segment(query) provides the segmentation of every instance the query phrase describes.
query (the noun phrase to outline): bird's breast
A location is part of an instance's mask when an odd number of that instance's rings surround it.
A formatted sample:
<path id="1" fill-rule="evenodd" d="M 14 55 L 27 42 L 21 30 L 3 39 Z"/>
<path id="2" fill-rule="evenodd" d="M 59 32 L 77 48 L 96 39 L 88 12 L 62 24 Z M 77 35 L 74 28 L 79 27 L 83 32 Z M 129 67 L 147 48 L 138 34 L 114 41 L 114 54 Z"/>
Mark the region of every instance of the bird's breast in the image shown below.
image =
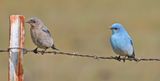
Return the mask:
<path id="1" fill-rule="evenodd" d="M 115 52 L 118 54 L 125 55 L 132 54 L 133 52 L 133 46 L 131 44 L 130 39 L 122 35 L 121 36 L 117 35 L 118 36 L 114 35 L 111 37 L 111 44 L 114 51 Z"/>

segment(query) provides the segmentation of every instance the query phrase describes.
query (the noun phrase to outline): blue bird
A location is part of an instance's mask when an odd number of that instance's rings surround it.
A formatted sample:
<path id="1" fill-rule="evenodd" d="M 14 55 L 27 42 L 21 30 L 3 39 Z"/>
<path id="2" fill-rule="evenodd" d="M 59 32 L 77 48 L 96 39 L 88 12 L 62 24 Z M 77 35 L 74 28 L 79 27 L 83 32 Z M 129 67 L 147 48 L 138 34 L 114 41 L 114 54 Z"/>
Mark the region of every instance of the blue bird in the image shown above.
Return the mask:
<path id="1" fill-rule="evenodd" d="M 115 53 L 119 55 L 118 59 L 119 57 L 119 60 L 121 55 L 122 57 L 123 55 L 126 59 L 126 57 L 131 58 L 135 58 L 135 56 L 133 44 L 132 38 L 130 37 L 128 33 L 123 26 L 124 25 L 122 25 L 119 23 L 114 23 L 111 27 L 112 34 L 110 38 L 110 42 L 113 50 Z"/>

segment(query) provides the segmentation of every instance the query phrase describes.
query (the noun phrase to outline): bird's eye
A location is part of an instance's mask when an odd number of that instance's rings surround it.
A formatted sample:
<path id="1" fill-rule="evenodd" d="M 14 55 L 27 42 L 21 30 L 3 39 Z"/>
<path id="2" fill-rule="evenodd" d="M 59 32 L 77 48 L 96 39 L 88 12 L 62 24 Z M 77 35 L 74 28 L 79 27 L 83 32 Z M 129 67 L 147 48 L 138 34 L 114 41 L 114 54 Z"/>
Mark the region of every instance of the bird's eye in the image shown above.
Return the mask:
<path id="1" fill-rule="evenodd" d="M 118 30 L 118 28 L 115 28 L 113 29 Z"/>
<path id="2" fill-rule="evenodd" d="M 35 20 L 31 20 L 32 23 L 36 23 L 36 21 Z"/>

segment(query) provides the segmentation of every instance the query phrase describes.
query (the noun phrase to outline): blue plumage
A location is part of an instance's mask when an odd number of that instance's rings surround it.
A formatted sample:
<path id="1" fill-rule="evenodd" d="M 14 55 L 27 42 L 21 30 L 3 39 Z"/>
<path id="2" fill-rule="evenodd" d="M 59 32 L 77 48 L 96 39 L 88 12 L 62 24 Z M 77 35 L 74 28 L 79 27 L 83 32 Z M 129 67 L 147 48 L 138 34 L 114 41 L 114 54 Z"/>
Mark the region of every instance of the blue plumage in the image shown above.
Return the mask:
<path id="1" fill-rule="evenodd" d="M 114 23 L 111 28 L 112 32 L 111 39 L 110 37 L 110 42 L 114 52 L 120 56 L 127 56 L 129 58 L 135 58 L 134 49 L 132 39 L 129 35 L 128 33 L 123 26 L 124 25 L 122 25 L 119 23 Z"/>

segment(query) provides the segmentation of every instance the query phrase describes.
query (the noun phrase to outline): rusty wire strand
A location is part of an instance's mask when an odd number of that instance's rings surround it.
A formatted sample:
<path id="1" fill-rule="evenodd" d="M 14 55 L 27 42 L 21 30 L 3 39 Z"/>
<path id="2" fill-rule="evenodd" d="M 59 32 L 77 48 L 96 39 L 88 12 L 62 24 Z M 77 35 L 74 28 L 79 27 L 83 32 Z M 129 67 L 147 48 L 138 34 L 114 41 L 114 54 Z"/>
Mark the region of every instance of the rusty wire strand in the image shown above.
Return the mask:
<path id="1" fill-rule="evenodd" d="M 101 60 L 99 59 L 108 60 L 116 60 L 121 61 L 121 59 L 124 63 L 126 60 L 130 61 L 134 61 L 138 62 L 143 61 L 160 61 L 160 59 L 156 58 L 119 58 L 116 56 L 112 57 L 114 56 L 105 57 L 93 55 L 85 54 L 80 54 L 75 52 L 73 53 L 58 51 L 46 51 L 43 53 L 53 54 L 57 55 L 56 54 L 64 55 L 73 56 L 79 57 L 83 57 L 95 59 Z M 7 49 L 3 49 L 5 50 L 0 49 L 0 52 L 8 52 L 12 49 L 22 49 L 24 54 L 26 54 L 30 52 L 34 53 L 34 50 L 30 50 L 23 48 L 9 48 Z M 44 51 L 38 51 L 38 54 L 40 54 Z"/>

